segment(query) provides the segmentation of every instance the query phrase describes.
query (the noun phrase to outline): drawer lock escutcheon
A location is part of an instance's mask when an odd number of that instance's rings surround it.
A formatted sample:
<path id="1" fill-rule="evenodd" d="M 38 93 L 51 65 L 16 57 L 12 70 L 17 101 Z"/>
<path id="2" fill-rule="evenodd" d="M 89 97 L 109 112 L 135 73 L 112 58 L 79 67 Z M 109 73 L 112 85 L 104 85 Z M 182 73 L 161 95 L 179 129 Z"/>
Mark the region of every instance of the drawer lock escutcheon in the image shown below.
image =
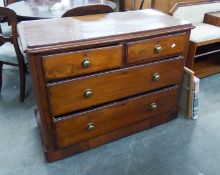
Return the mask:
<path id="1" fill-rule="evenodd" d="M 151 103 L 149 107 L 151 111 L 155 111 L 157 108 L 158 107 L 156 103 Z"/>
<path id="2" fill-rule="evenodd" d="M 88 59 L 90 58 L 85 58 L 82 62 L 82 66 L 83 68 L 87 68 L 90 67 L 91 63 L 92 62 Z"/>
<path id="3" fill-rule="evenodd" d="M 160 74 L 158 73 L 154 73 L 152 79 L 154 81 L 159 81 L 160 79 Z"/>
<path id="4" fill-rule="evenodd" d="M 93 94 L 91 89 L 87 89 L 86 91 L 85 89 L 84 96 L 86 98 L 88 98 L 92 96 Z"/>
<path id="5" fill-rule="evenodd" d="M 158 43 L 156 46 L 155 44 L 154 53 L 156 54 L 160 53 L 162 49 L 162 48 Z"/>
<path id="6" fill-rule="evenodd" d="M 87 126 L 87 130 L 90 131 L 94 130 L 95 129 L 95 125 L 93 123 L 89 123 Z"/>

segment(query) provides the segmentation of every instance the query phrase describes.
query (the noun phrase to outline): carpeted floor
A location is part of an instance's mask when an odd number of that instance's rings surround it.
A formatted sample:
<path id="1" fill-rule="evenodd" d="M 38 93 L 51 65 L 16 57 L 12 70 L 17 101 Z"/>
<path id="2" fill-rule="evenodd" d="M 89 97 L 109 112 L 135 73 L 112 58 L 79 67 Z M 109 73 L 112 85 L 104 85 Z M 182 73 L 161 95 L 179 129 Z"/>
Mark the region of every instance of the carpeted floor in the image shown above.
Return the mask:
<path id="1" fill-rule="evenodd" d="M 24 103 L 19 103 L 18 73 L 17 70 L 4 70 L 3 75 L 4 80 L 3 84 L 2 93 L 0 97 L 0 175 L 101 175 L 175 175 L 219 175 L 220 171 L 220 131 L 220 95 L 219 91 L 220 85 L 220 74 L 215 75 L 201 80 L 199 119 L 194 121 L 185 119 L 181 116 L 170 122 L 151 129 L 122 139 L 68 158 L 52 163 L 47 163 L 45 160 L 37 127 L 34 115 L 34 109 L 36 104 L 30 76 L 27 77 L 27 97 Z"/>

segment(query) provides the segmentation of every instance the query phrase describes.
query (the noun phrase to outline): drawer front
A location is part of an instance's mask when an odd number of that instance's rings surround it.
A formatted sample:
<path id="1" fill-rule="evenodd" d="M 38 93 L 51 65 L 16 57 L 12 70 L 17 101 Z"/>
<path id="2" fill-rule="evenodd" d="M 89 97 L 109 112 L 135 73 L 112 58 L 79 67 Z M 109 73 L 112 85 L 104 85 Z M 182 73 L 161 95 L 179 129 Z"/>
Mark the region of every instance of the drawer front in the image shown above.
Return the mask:
<path id="1" fill-rule="evenodd" d="M 103 70 L 111 69 L 116 67 L 120 67 L 122 63 L 122 45 L 117 45 L 119 46 L 115 46 L 95 49 L 79 51 L 75 52 L 59 54 L 53 55 L 45 56 L 43 60 L 43 65 L 46 79 L 49 80 L 61 78 L 69 77 L 82 74 L 90 73 Z"/>
<path id="2" fill-rule="evenodd" d="M 186 45 L 186 34 L 184 33 L 182 34 L 152 39 L 128 43 L 127 47 L 128 47 L 128 53 L 127 61 L 129 64 L 137 62 L 142 62 L 151 61 L 154 59 L 161 59 L 161 57 L 176 55 L 180 53 L 183 53 Z"/>
<path id="3" fill-rule="evenodd" d="M 131 99 L 116 103 L 93 110 L 78 114 L 67 117 L 63 119 L 56 119 L 54 123 L 55 127 L 56 139 L 57 147 L 62 148 L 70 145 L 79 143 L 112 131 L 124 127 L 131 125 L 140 121 L 148 119 L 163 113 L 173 111 L 177 111 L 176 106 L 178 90 L 178 86 L 174 86 L 174 87 L 156 92 L 136 97 Z"/>
<path id="4" fill-rule="evenodd" d="M 135 66 L 128 68 L 118 70 L 86 77 L 75 79 L 58 83 L 51 84 L 48 86 L 49 98 L 53 115 L 57 116 L 63 114 L 104 103 L 135 95 L 159 88 L 175 84 L 180 82 L 183 70 L 183 57 L 176 57 L 178 58 L 169 59 L 149 64 L 145 64 L 140 66 Z"/>

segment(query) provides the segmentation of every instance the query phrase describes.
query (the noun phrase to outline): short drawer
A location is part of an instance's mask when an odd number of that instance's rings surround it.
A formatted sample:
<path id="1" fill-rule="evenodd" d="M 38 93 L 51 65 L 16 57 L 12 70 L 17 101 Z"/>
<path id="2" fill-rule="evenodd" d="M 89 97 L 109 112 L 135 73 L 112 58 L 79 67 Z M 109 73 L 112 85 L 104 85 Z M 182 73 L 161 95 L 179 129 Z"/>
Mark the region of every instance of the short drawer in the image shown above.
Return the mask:
<path id="1" fill-rule="evenodd" d="M 102 107 L 92 110 L 62 118 L 55 119 L 54 123 L 56 136 L 56 143 L 58 148 L 62 148 L 74 144 L 76 144 L 101 135 L 133 124 L 140 121 L 145 120 L 166 112 L 176 111 L 178 109 L 176 107 L 178 90 L 178 86 L 174 86 L 174 87 L 163 90 L 157 92 L 144 95 L 140 96 Z"/>
<path id="2" fill-rule="evenodd" d="M 137 62 L 144 62 L 151 61 L 154 59 L 161 59 L 161 57 L 165 57 L 180 54 L 178 53 L 183 53 L 186 45 L 186 33 L 182 33 L 182 34 L 175 35 L 162 37 L 153 39 L 139 41 L 135 42 L 131 42 L 127 44 L 128 50 L 127 56 L 127 60 L 128 64 L 131 64 Z"/>
<path id="3" fill-rule="evenodd" d="M 49 80 L 62 78 L 74 76 L 82 74 L 90 73 L 98 71 L 111 69 L 116 67 L 120 67 L 122 63 L 122 45 L 118 45 L 116 46 L 99 48 L 95 49 L 85 50 L 67 53 L 58 54 L 45 56 L 43 60 L 43 65 L 46 79 Z"/>
<path id="4" fill-rule="evenodd" d="M 178 57 L 176 58 L 168 59 L 148 64 L 144 64 L 139 66 L 135 66 L 131 67 L 94 75 L 62 82 L 49 84 L 48 89 L 49 99 L 53 115 L 56 116 L 93 106 L 98 105 L 134 95 L 146 92 L 152 90 L 175 84 L 180 82 L 183 70 L 183 57 Z"/>

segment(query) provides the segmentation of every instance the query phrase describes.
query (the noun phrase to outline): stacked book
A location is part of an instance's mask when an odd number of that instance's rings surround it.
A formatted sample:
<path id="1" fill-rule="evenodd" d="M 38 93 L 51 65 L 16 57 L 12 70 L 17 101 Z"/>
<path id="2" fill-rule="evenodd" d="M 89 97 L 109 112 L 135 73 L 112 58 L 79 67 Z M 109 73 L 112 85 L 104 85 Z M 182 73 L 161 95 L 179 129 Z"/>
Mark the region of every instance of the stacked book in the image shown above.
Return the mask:
<path id="1" fill-rule="evenodd" d="M 198 117 L 198 113 L 199 105 L 198 107 L 199 101 L 199 82 L 200 80 L 196 77 L 194 75 L 194 83 L 193 98 L 193 106 L 192 115 L 192 119 L 197 119 Z"/>
<path id="2" fill-rule="evenodd" d="M 194 72 L 185 67 L 184 70 L 183 80 L 182 81 L 180 93 L 179 104 L 180 112 L 185 116 L 190 119 L 197 119 L 198 117 L 199 92 L 199 80 L 198 78 L 194 76 Z"/>

